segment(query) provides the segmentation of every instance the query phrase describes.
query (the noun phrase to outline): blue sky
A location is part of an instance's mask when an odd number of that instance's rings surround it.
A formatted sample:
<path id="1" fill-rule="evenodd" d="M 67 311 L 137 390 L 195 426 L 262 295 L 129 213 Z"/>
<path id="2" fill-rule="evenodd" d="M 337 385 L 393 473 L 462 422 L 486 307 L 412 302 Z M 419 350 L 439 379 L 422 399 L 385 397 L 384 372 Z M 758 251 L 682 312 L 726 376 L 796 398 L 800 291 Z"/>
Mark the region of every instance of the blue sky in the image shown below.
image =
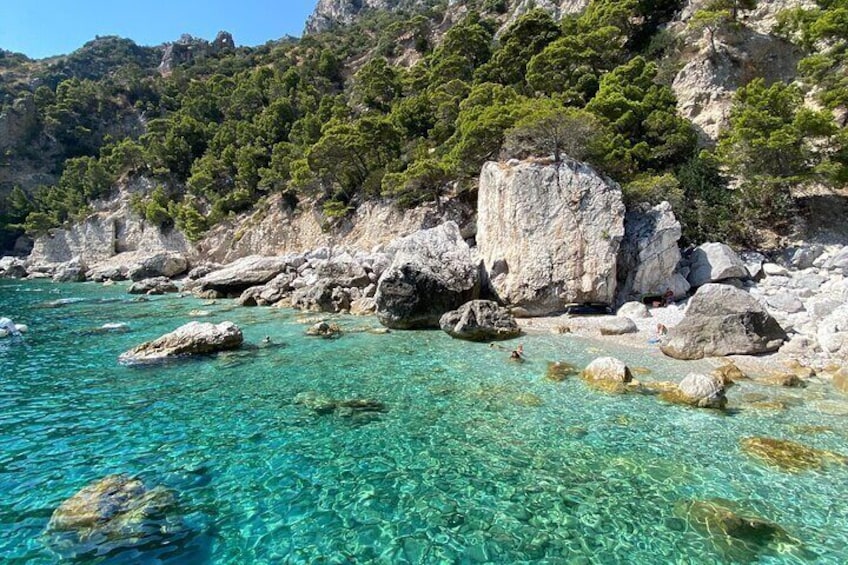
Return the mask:
<path id="1" fill-rule="evenodd" d="M 212 40 L 220 29 L 232 33 L 237 45 L 259 45 L 287 34 L 299 36 L 317 0 L 166 0 L 0 0 L 0 48 L 25 54 L 33 58 L 38 58 L 69 53 L 97 35 L 117 35 L 129 38 L 142 45 L 156 45 L 177 39 L 184 33 Z"/>

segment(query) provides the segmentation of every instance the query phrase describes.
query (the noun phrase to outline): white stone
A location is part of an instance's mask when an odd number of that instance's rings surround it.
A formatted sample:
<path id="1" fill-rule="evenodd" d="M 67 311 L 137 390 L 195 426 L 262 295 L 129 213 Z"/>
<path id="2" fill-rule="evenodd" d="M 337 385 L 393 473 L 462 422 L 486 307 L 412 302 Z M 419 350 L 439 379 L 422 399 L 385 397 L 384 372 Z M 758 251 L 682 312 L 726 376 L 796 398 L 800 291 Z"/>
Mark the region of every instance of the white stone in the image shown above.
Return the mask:
<path id="1" fill-rule="evenodd" d="M 624 208 L 620 187 L 585 164 L 567 161 L 558 165 L 526 161 L 514 166 L 493 162 L 486 163 L 481 172 L 478 198 L 477 243 L 492 285 L 500 298 L 508 304 L 526 309 L 532 315 L 543 315 L 560 310 L 568 303 L 612 303 L 615 297 L 617 256 L 624 231 Z"/>
<path id="2" fill-rule="evenodd" d="M 784 267 L 775 263 L 765 262 L 762 267 L 764 273 L 768 276 L 774 276 L 785 277 L 789 276 L 788 270 Z"/>
<path id="3" fill-rule="evenodd" d="M 625 317 L 633 319 L 644 318 L 648 318 L 652 317 L 650 312 L 644 304 L 636 301 L 624 303 L 619 309 L 616 314 L 620 317 Z"/>

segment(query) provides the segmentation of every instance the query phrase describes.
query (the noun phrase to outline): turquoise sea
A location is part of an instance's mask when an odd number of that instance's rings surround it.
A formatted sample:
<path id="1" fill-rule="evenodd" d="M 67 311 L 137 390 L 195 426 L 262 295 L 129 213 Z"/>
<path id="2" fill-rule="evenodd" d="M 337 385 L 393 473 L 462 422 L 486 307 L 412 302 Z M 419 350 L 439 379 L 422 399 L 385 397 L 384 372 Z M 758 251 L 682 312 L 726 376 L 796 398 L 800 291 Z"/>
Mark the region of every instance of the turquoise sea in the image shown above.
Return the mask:
<path id="1" fill-rule="evenodd" d="M 848 400 L 835 396 L 826 383 L 813 383 L 805 390 L 768 388 L 745 382 L 728 392 L 733 408 L 726 414 L 669 405 L 650 395 L 614 396 L 590 389 L 576 377 L 557 383 L 544 378 L 548 361 L 564 360 L 582 366 L 603 353 L 617 355 L 632 366 L 648 366 L 655 372 L 641 379 L 679 379 L 694 366 L 666 360 L 656 350 L 598 350 L 598 344 L 569 335 L 528 336 L 522 339 L 529 360 L 521 365 L 509 361 L 506 351 L 453 340 L 439 331 L 375 334 L 360 330 L 378 326 L 372 318 L 336 317 L 348 333 L 331 342 L 304 336 L 310 315 L 286 309 L 249 309 L 168 295 L 138 302 L 121 286 L 0 281 L 0 314 L 30 326 L 23 340 L 0 340 L 0 563 L 37 564 L 63 561 L 43 532 L 55 507 L 87 484 L 114 472 L 137 475 L 149 486 L 163 485 L 177 494 L 179 529 L 143 546 L 102 548 L 74 556 L 73 563 L 630 563 L 848 563 L 848 466 L 836 464 L 817 470 L 791 473 L 764 465 L 741 450 L 740 439 L 752 436 L 784 438 L 848 455 Z M 233 353 L 158 366 L 128 367 L 117 363 L 119 353 L 188 322 L 194 309 L 211 311 L 210 321 L 232 320 L 243 328 L 249 348 Z M 749 513 L 780 525 L 789 537 L 769 543 L 740 543 L 700 527 L 679 510 L 687 501 L 718 498 L 732 501 Z M 315 412 L 293 400 L 308 391 L 338 399 L 366 399 L 384 403 L 384 412 Z M 785 410 L 756 409 L 738 401 L 748 394 L 784 401 Z M 128 323 L 130 332 L 95 333 L 105 323 Z"/>

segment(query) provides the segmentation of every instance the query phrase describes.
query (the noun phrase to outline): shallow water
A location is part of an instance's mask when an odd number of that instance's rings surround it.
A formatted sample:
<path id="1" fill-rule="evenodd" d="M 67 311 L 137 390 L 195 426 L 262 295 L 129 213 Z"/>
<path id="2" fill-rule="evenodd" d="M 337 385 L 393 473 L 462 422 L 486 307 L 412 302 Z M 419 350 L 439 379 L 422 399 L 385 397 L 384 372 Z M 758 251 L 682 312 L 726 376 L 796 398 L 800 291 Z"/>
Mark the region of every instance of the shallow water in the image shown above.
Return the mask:
<path id="1" fill-rule="evenodd" d="M 247 309 L 171 296 L 136 302 L 119 286 L 0 282 L 0 314 L 31 327 L 23 341 L 0 340 L 0 560 L 4 563 L 50 563 L 60 560 L 42 533 L 54 508 L 85 485 L 110 473 L 136 474 L 150 486 L 163 485 L 178 493 L 180 516 L 188 534 L 167 538 L 167 543 L 79 558 L 80 563 L 726 563 L 844 563 L 848 561 L 848 467 L 836 464 L 815 472 L 789 473 L 766 466 L 740 451 L 739 440 L 753 435 L 785 438 L 848 455 L 845 401 L 818 383 L 801 392 L 745 385 L 730 390 L 731 402 L 749 392 L 785 400 L 788 410 L 757 410 L 739 403 L 726 415 L 668 405 L 651 396 L 612 396 L 591 390 L 576 378 L 557 383 L 544 380 L 547 361 L 562 360 L 582 366 L 601 353 L 614 353 L 632 366 L 649 366 L 654 372 L 644 379 L 679 379 L 694 366 L 665 359 L 655 350 L 598 350 L 598 344 L 566 334 L 522 337 L 529 361 L 515 365 L 503 350 L 452 340 L 441 332 L 348 333 L 336 341 L 307 338 L 303 313 L 281 309 Z M 213 313 L 202 321 L 232 320 L 242 327 L 248 344 L 259 345 L 266 334 L 274 345 L 150 368 L 118 365 L 119 353 L 190 321 L 189 311 L 201 308 Z M 727 545 L 690 524 L 676 509 L 685 500 L 714 498 L 735 500 L 749 512 L 781 525 L 794 541 L 751 548 Z M 308 390 L 337 399 L 365 398 L 385 403 L 386 412 L 318 414 L 292 400 Z M 372 318 L 337 318 L 347 330 L 378 326 Z M 127 332 L 96 333 L 104 323 L 128 323 Z"/>

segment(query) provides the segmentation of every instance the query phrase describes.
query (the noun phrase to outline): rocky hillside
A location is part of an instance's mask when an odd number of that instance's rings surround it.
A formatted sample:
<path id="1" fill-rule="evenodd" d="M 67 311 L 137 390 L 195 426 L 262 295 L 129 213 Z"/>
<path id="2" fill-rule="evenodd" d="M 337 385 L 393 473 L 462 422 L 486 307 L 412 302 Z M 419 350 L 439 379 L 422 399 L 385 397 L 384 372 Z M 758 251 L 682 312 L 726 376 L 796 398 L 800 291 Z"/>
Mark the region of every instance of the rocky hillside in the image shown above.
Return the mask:
<path id="1" fill-rule="evenodd" d="M 263 224 L 275 209 L 300 218 L 316 215 L 316 225 L 335 230 L 373 206 L 394 206 L 400 213 L 424 205 L 442 208 L 449 203 L 476 208 L 481 167 L 491 159 L 567 157 L 588 164 L 620 185 L 628 209 L 670 203 L 680 220 L 687 244 L 720 238 L 745 246 L 779 245 L 804 234 L 806 199 L 811 193 L 839 197 L 848 176 L 844 31 L 828 22 L 838 21 L 846 2 L 726 0 L 465 0 L 320 0 L 301 40 L 288 39 L 255 48 L 237 48 L 228 33 L 210 42 L 187 37 L 165 46 L 147 48 L 119 38 L 98 38 L 70 56 L 40 62 L 3 52 L 0 62 L 0 244 L 10 249 L 23 233 L 34 238 L 73 227 L 108 204 L 163 232 L 174 230 L 195 245 L 224 230 L 247 234 L 237 223 Z M 271 240 L 295 241 L 280 231 Z"/>

